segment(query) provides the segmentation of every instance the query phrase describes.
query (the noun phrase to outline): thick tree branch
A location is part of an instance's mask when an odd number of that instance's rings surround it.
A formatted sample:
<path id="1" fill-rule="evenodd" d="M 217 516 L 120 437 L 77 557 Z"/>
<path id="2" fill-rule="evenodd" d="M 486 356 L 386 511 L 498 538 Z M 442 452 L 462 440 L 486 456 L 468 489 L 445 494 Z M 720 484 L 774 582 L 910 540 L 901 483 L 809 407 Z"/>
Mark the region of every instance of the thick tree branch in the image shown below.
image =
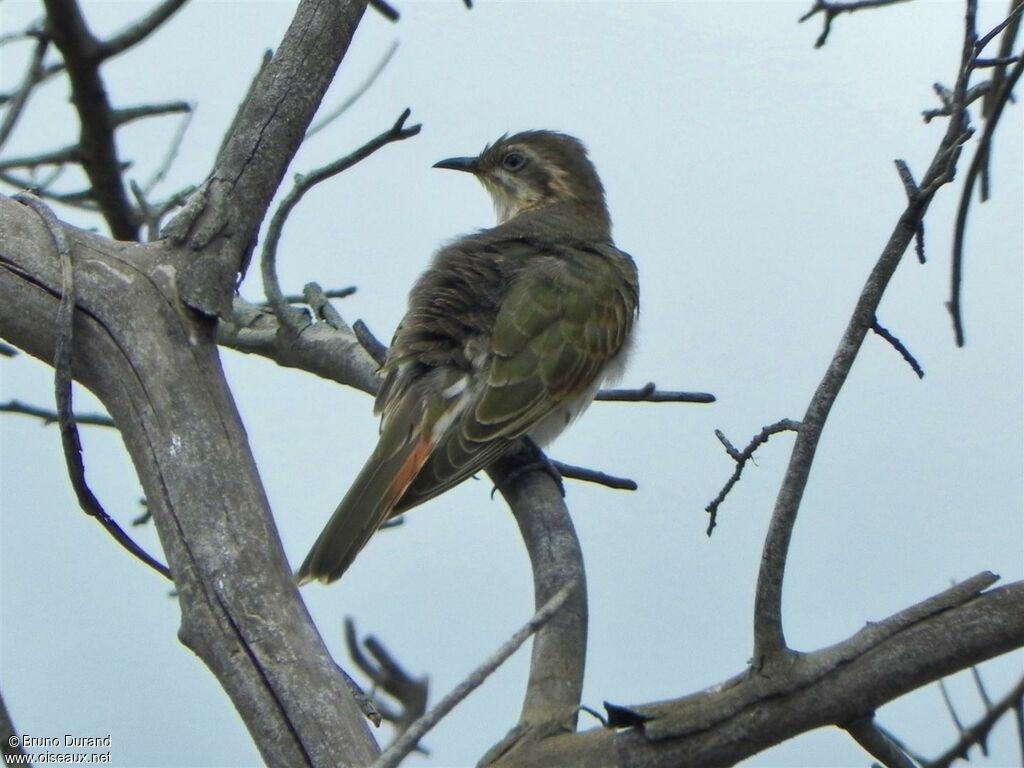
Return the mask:
<path id="1" fill-rule="evenodd" d="M 302 0 L 281 43 L 267 65 L 262 68 L 220 152 L 209 181 L 164 231 L 177 243 L 187 243 L 190 249 L 202 251 L 180 276 L 181 296 L 190 307 L 207 315 L 228 318 L 231 314 L 231 300 L 238 272 L 244 272 L 256 241 L 256 236 L 271 201 L 349 45 L 366 6 L 365 0 L 334 1 Z"/>
<path id="2" fill-rule="evenodd" d="M 306 613 L 283 554 L 242 426 L 223 378 L 209 324 L 183 308 L 176 298 L 174 279 L 194 256 L 165 241 L 145 246 L 121 244 L 67 227 L 76 279 L 74 376 L 96 394 L 118 424 L 141 481 L 175 581 L 182 610 L 181 639 L 203 659 L 220 680 L 248 727 L 267 765 L 366 765 L 378 753 L 360 712 Z M 52 360 L 56 342 L 55 317 L 62 293 L 59 262 L 54 257 L 45 228 L 34 213 L 4 198 L 0 202 L 0 334 L 42 360 Z"/>
<path id="3" fill-rule="evenodd" d="M 526 545 L 533 571 L 536 609 L 540 610 L 569 584 L 576 584 L 562 608 L 534 639 L 529 679 L 519 723 L 481 759 L 481 764 L 486 764 L 557 733 L 575 731 L 581 697 L 586 654 L 588 612 L 585 574 L 580 546 L 558 485 L 549 472 L 546 458 L 532 443 L 522 440 L 518 447 L 493 463 L 488 469 L 489 475 L 510 506 Z"/>
<path id="4" fill-rule="evenodd" d="M 125 550 L 166 578 L 170 578 L 170 571 L 141 548 L 106 511 L 87 483 L 80 439 L 72 408 L 72 353 L 74 341 L 75 281 L 70 246 L 62 226 L 50 209 L 38 199 L 27 194 L 16 198 L 35 212 L 44 223 L 51 237 L 61 270 L 60 300 L 55 321 L 56 343 L 52 362 L 55 374 L 55 396 L 57 407 L 57 419 L 65 461 L 72 487 L 83 512 L 96 519 Z"/>
<path id="5" fill-rule="evenodd" d="M 777 665 L 770 677 L 749 671 L 711 689 L 672 701 L 619 708 L 632 714 L 632 726 L 557 736 L 529 746 L 498 763 L 503 768 L 565 765 L 631 768 L 710 768 L 729 766 L 800 733 L 827 725 L 847 726 L 883 704 L 949 674 L 1024 645 L 1024 581 L 982 592 L 994 577 L 983 574 L 880 622 L 872 623 L 844 642 L 812 653 L 791 656 L 787 665 Z"/>

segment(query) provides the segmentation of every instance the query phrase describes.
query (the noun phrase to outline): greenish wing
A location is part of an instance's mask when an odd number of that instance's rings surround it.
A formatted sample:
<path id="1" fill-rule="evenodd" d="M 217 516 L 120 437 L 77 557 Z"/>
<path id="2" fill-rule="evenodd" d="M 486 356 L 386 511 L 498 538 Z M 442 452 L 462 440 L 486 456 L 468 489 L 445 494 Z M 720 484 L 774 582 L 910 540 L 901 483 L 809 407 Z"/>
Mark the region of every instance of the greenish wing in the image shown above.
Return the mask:
<path id="1" fill-rule="evenodd" d="M 472 400 L 438 444 L 432 456 L 395 510 L 401 512 L 443 491 L 485 467 L 558 406 L 589 393 L 605 366 L 622 350 L 636 316 L 636 271 L 630 259 L 609 246 L 585 247 L 560 246 L 533 256 L 518 274 L 496 315 L 491 342 L 490 367 L 484 384 L 476 389 Z"/>

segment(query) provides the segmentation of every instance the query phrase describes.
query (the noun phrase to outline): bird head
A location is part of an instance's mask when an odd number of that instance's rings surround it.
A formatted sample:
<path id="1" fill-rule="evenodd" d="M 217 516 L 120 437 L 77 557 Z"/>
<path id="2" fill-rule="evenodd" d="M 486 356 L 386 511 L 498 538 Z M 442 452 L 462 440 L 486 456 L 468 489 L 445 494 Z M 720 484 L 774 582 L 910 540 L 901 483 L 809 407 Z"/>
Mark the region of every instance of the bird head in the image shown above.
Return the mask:
<path id="1" fill-rule="evenodd" d="M 522 213 L 541 209 L 556 204 L 567 204 L 579 209 L 576 214 L 588 214 L 607 220 L 603 187 L 583 144 L 576 138 L 558 132 L 537 130 L 506 135 L 487 147 L 477 157 L 454 157 L 437 162 L 433 167 L 470 172 L 478 178 L 492 197 L 499 224 L 505 223 Z"/>

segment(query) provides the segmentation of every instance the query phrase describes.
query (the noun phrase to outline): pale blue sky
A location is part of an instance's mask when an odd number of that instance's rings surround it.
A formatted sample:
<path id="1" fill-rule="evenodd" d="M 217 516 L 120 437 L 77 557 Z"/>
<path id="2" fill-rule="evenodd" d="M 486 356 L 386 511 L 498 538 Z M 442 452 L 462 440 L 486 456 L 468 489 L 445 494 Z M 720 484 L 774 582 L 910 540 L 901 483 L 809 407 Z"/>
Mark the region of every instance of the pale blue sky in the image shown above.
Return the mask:
<path id="1" fill-rule="evenodd" d="M 505 131 L 557 127 L 585 140 L 606 186 L 618 244 L 634 256 L 640 269 L 642 310 L 637 348 L 623 384 L 713 391 L 714 406 L 599 403 L 550 450 L 555 458 L 635 478 L 641 489 L 632 494 L 569 482 L 568 495 L 590 574 L 590 642 L 584 704 L 638 703 L 690 693 L 741 671 L 751 651 L 751 610 L 760 546 L 793 439 L 774 437 L 725 503 L 710 541 L 703 510 L 733 469 L 712 431 L 719 427 L 738 445 L 778 418 L 800 418 L 845 326 L 853 302 L 901 210 L 904 195 L 891 160 L 900 156 L 920 176 L 945 126 L 921 122 L 920 111 L 935 106 L 931 83 L 952 80 L 960 46 L 962 3 L 925 0 L 840 18 L 825 49 L 813 49 L 820 23 L 796 24 L 808 2 L 514 3 L 406 2 L 397 26 L 369 11 L 326 103 L 334 106 L 358 85 L 396 38 L 401 47 L 376 85 L 342 120 L 311 138 L 292 168 L 304 172 L 348 152 L 391 124 L 407 105 L 425 130 L 311 192 L 289 221 L 278 258 L 283 286 L 360 287 L 339 309 L 387 339 L 401 316 L 407 290 L 439 243 L 494 221 L 488 197 L 470 178 L 429 168 L 438 158 L 474 153 Z M 928 264 L 906 257 L 885 296 L 879 318 L 916 353 L 928 375 L 920 382 L 889 346 L 869 338 L 827 426 L 794 536 L 785 593 L 786 636 L 797 649 L 817 649 L 986 568 L 1010 581 L 1024 577 L 1022 406 L 1022 109 L 1012 106 L 997 138 L 992 201 L 975 209 L 969 228 L 964 304 L 968 346 L 955 349 L 945 308 L 955 190 L 942 190 L 928 215 Z M 178 612 L 164 582 L 133 561 L 77 509 L 64 474 L 56 431 L 21 417 L 0 417 L 0 686 L 21 732 L 112 736 L 115 765 L 246 765 L 259 761 L 250 739 L 214 678 L 176 639 Z M 405 527 L 377 536 L 340 584 L 303 590 L 323 635 L 343 663 L 342 616 L 380 637 L 413 674 L 430 674 L 435 702 L 533 612 L 528 566 L 511 517 L 484 480 L 467 483 L 411 514 Z M 290 559 L 299 562 L 371 448 L 377 431 L 367 396 L 227 351 L 224 361 Z M 264 50 L 277 45 L 293 4 L 193 1 L 145 46 L 103 69 L 115 105 L 182 97 L 200 105 L 164 190 L 201 181 Z M 434 755 L 409 765 L 470 766 L 518 717 L 529 654 L 524 650 L 425 740 Z M 138 486 L 114 432 L 85 429 L 87 476 L 112 515 L 125 522 L 137 514 Z M 924 754 L 936 754 L 956 738 L 934 685 L 881 710 L 881 721 Z M 747 762 L 751 766 L 865 766 L 871 761 L 846 735 L 831 728 L 796 739 Z M 75 129 L 62 80 L 42 90 L 6 151 L 20 154 L 73 141 Z M 118 134 L 135 179 L 149 177 L 177 123 L 171 117 Z M 50 369 L 22 358 L 0 363 L 0 396 L 48 405 L 52 390 Z M 149 2 L 85 2 L 89 22 L 104 35 L 147 10 Z M 9 0 L 0 5 L 2 31 L 17 29 L 41 13 L 37 2 Z M 996 696 L 1022 669 L 1020 653 L 981 668 Z M 0 88 L 9 89 L 20 77 L 26 46 L 0 49 Z M 1008 721 L 994 735 L 990 767 L 1016 760 Z M 967 674 L 950 683 L 964 718 L 981 712 Z M 982 28 L 998 22 L 1006 2 L 981 3 Z M 148 550 L 160 553 L 154 531 L 132 530 Z M 241 293 L 261 295 L 255 271 Z M 77 212 L 61 211 L 73 223 L 95 225 Z"/>

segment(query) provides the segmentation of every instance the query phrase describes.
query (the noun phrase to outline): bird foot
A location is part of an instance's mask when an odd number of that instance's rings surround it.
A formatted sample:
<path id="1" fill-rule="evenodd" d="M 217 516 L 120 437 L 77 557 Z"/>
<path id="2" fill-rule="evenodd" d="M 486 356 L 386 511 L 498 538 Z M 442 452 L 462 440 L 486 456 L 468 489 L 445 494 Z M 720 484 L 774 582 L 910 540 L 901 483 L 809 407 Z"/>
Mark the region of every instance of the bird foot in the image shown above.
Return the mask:
<path id="1" fill-rule="evenodd" d="M 522 437 L 519 445 L 507 454 L 496 461 L 495 465 L 501 464 L 501 484 L 506 486 L 513 484 L 524 475 L 536 471 L 541 471 L 551 477 L 563 498 L 565 497 L 565 489 L 562 475 L 547 456 L 530 437 Z M 492 490 L 491 497 L 498 489 L 497 484 Z"/>

